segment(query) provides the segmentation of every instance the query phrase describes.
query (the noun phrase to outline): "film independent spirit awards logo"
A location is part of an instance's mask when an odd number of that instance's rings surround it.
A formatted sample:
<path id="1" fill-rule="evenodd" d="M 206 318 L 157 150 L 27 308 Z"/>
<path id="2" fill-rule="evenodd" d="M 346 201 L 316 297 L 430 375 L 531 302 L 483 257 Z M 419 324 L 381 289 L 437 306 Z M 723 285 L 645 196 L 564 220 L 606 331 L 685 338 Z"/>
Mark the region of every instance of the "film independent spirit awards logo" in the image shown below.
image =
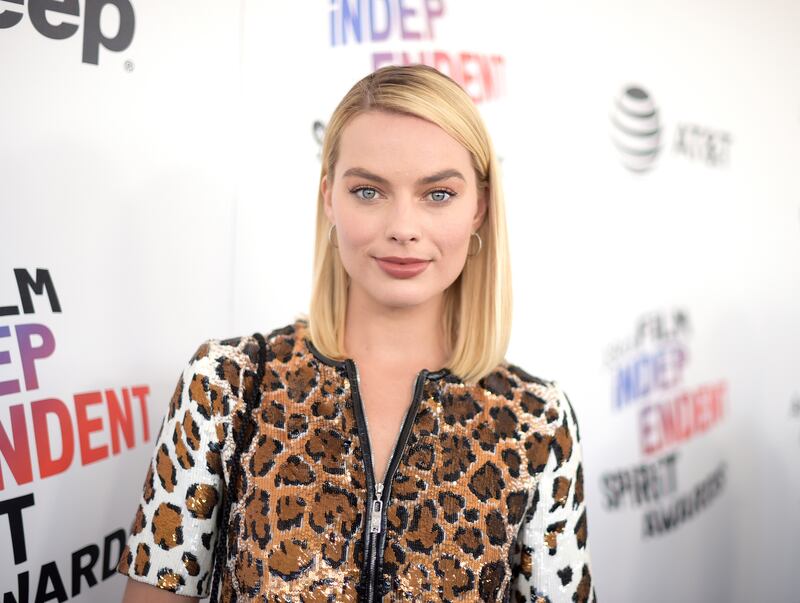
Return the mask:
<path id="1" fill-rule="evenodd" d="M 622 163 L 628 170 L 638 173 L 646 172 L 653 168 L 660 151 L 662 131 L 658 110 L 648 92 L 640 86 L 630 85 L 623 88 L 614 100 L 610 118 L 612 126 L 612 141 L 619 152 Z"/>

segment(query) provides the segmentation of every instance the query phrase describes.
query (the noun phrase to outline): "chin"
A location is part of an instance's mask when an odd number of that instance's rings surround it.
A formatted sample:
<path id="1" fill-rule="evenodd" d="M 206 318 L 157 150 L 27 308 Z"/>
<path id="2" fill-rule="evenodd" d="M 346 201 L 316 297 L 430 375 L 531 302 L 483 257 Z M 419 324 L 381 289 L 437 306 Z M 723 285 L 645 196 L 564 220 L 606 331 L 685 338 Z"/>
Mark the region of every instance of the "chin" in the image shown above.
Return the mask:
<path id="1" fill-rule="evenodd" d="M 371 291 L 375 291 L 374 297 L 377 302 L 384 306 L 400 308 L 411 307 L 424 303 L 436 294 L 436 292 L 424 291 L 417 288 L 406 287 L 405 291 L 397 290 L 403 287 L 385 286 L 378 286 Z"/>

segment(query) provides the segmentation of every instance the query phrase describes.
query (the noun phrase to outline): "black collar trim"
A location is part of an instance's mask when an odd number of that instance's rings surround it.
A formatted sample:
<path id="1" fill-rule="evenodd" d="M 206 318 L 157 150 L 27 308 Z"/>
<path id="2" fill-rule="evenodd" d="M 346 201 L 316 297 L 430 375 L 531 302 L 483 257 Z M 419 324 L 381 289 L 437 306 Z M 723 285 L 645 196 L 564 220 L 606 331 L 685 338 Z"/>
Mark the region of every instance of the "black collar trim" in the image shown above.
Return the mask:
<path id="1" fill-rule="evenodd" d="M 345 368 L 349 359 L 341 360 L 335 360 L 323 354 L 318 350 L 307 336 L 303 336 L 303 340 L 309 351 L 322 363 L 338 368 Z M 431 372 L 426 371 L 426 379 L 438 379 L 452 373 L 448 368 L 444 368 Z"/>
<path id="2" fill-rule="evenodd" d="M 318 350 L 307 336 L 303 336 L 303 340 L 310 351 L 320 362 L 338 368 L 344 368 L 346 365 L 346 360 L 334 360 L 323 354 Z"/>

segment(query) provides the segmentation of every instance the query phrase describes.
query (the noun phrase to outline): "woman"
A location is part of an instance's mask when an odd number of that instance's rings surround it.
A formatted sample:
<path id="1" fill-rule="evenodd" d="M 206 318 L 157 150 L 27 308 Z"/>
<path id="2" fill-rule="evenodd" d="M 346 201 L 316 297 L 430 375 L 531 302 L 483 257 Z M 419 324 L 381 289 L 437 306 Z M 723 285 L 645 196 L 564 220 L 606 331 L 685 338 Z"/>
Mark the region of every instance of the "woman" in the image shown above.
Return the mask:
<path id="1" fill-rule="evenodd" d="M 137 513 L 117 570 L 131 577 L 124 601 L 184 601 L 206 596 L 224 601 L 593 601 L 578 424 L 568 400 L 556 384 L 534 377 L 504 359 L 510 330 L 511 286 L 504 210 L 498 168 L 488 134 L 472 101 L 456 83 L 428 66 L 384 67 L 355 84 L 335 110 L 324 137 L 318 205 L 314 284 L 309 314 L 268 334 L 204 342 L 183 371 L 162 426 Z"/>

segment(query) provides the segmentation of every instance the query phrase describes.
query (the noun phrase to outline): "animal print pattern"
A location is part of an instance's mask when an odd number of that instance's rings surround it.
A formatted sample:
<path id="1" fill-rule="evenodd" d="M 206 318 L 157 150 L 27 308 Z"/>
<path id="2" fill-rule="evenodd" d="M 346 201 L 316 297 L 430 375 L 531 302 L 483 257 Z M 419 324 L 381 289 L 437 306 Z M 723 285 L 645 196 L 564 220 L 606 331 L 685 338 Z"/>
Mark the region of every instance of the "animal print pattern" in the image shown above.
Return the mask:
<path id="1" fill-rule="evenodd" d="M 426 375 L 419 406 L 390 491 L 378 561 L 378 599 L 384 601 L 488 601 L 552 603 L 596 601 L 591 572 L 578 423 L 570 402 L 556 384 L 533 377 L 517 366 L 504 362 L 477 384 L 467 385 L 447 369 Z M 345 363 L 322 356 L 307 338 L 307 322 L 301 319 L 269 334 L 264 378 L 258 386 L 260 401 L 252 412 L 256 430 L 241 458 L 242 469 L 228 519 L 228 553 L 220 587 L 220 600 L 285 602 L 356 601 L 362 595 L 365 534 L 368 518 L 365 466 L 354 406 L 357 402 Z M 138 509 L 117 571 L 178 594 L 203 597 L 209 595 L 217 517 L 230 473 L 230 459 L 243 405 L 255 385 L 257 345 L 254 337 L 205 341 L 184 370 L 159 433 Z"/>

